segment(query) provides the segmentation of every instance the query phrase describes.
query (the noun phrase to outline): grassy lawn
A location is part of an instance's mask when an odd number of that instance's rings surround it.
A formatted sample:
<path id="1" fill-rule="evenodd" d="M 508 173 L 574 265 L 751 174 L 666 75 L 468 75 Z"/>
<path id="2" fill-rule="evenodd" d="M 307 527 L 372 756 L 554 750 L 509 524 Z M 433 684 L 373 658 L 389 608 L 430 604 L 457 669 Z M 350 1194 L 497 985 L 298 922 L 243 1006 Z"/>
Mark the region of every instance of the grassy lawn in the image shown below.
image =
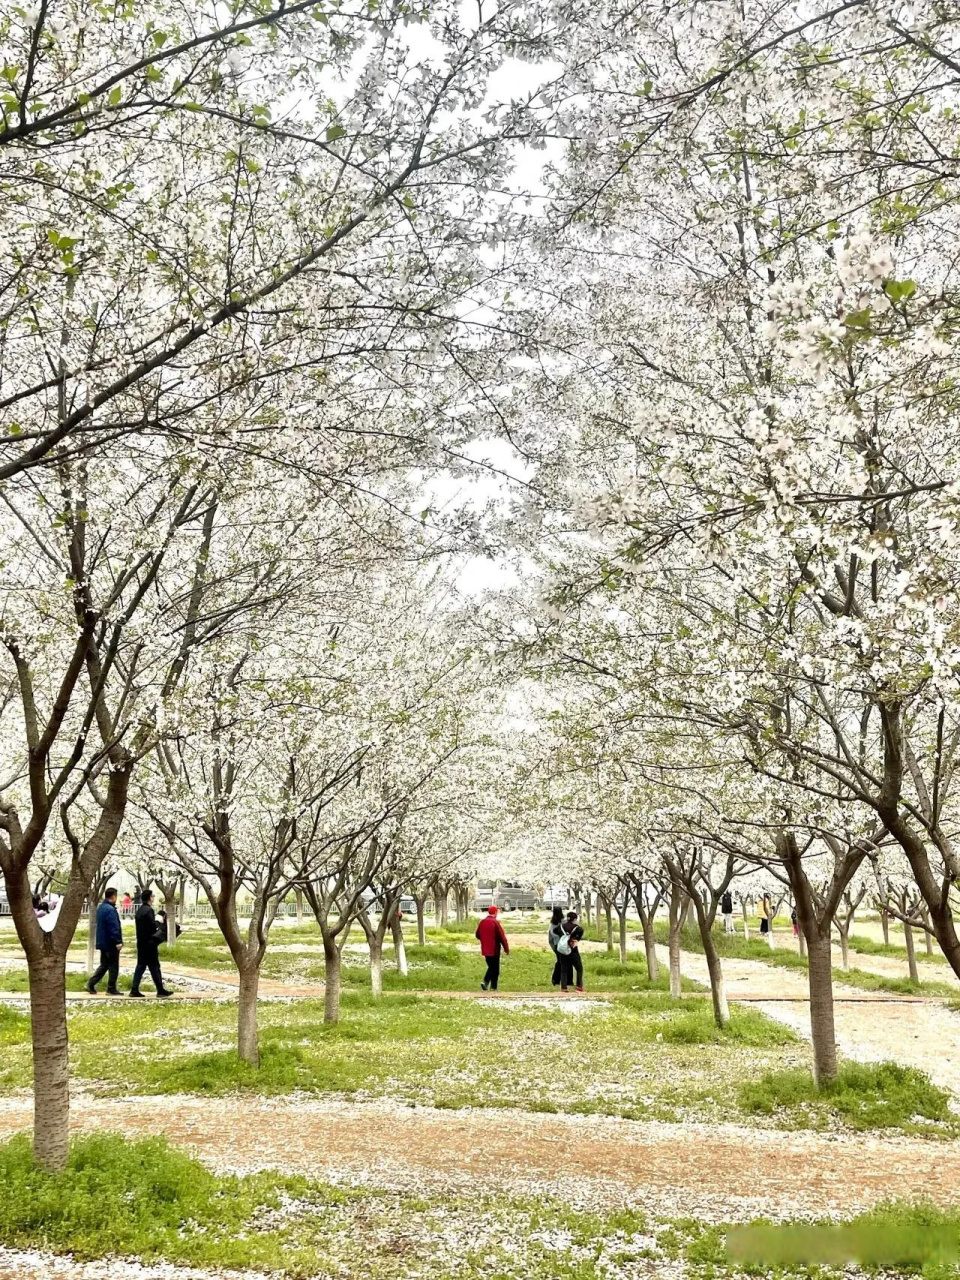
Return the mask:
<path id="1" fill-rule="evenodd" d="M 612 1001 L 561 1009 L 549 1004 L 516 1005 L 509 1002 L 432 1000 L 411 994 L 374 1001 L 367 995 L 346 993 L 341 1024 L 325 1026 L 319 1001 L 264 1002 L 261 1009 L 263 1064 L 258 1073 L 238 1061 L 233 1049 L 236 1008 L 231 1004 L 131 1002 L 73 1006 L 69 1011 L 72 1062 L 77 1085 L 101 1094 L 224 1093 L 247 1090 L 265 1095 L 302 1091 L 335 1097 L 379 1098 L 451 1108 L 480 1106 L 667 1119 L 697 1117 L 713 1120 L 739 1112 L 738 1091 L 744 1081 L 764 1072 L 802 1066 L 807 1052 L 790 1031 L 749 1008 L 737 1010 L 728 1031 L 717 1031 L 706 1001 L 671 1001 L 666 992 L 656 989 Z M 29 1082 L 28 1015 L 8 1009 L 0 1011 L 0 1088 L 26 1088 Z"/>
<path id="2" fill-rule="evenodd" d="M 859 934 L 851 934 L 849 941 L 851 950 L 866 955 L 886 956 L 902 960 L 906 967 L 907 961 L 907 950 L 905 945 L 894 943 L 885 944 Z M 948 965 L 948 961 L 936 944 L 931 954 L 927 953 L 922 932 L 916 931 L 914 936 L 915 944 L 915 955 L 918 962 L 930 964 Z"/>
<path id="3" fill-rule="evenodd" d="M 28 1144 L 21 1138 L 0 1146 L 0 1182 L 11 1193 L 0 1199 L 0 1243 L 13 1247 L 48 1249 L 86 1262 L 119 1254 L 147 1264 L 252 1268 L 294 1280 L 316 1275 L 361 1275 L 377 1280 L 608 1280 L 611 1276 L 686 1275 L 698 1280 L 744 1274 L 737 1257 L 748 1257 L 751 1274 L 810 1275 L 803 1261 L 824 1262 L 821 1277 L 854 1276 L 847 1260 L 861 1255 L 867 1264 L 895 1266 L 899 1275 L 945 1276 L 953 1272 L 928 1269 L 960 1242 L 960 1215 L 917 1206 L 887 1206 L 843 1224 L 738 1227 L 650 1216 L 633 1205 L 593 1213 L 580 1210 L 554 1194 L 527 1198 L 478 1192 L 404 1194 L 368 1188 L 341 1188 L 311 1179 L 268 1173 L 241 1176 L 219 1175 L 155 1138 L 134 1142 L 111 1136 L 93 1136 L 76 1141 L 65 1173 L 44 1175 L 31 1164 Z"/>

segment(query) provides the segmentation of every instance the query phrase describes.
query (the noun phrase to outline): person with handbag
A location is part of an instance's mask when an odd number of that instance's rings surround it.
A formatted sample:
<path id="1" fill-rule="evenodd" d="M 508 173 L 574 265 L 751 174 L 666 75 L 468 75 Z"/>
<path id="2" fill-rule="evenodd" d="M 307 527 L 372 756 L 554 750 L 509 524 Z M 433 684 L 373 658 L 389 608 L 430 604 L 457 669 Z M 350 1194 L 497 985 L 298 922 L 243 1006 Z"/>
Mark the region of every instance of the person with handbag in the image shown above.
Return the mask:
<path id="1" fill-rule="evenodd" d="M 149 971 L 156 988 L 158 998 L 168 998 L 174 993 L 165 988 L 159 961 L 159 947 L 166 939 L 166 924 L 165 917 L 158 921 L 152 905 L 153 895 L 152 890 L 144 889 L 135 917 L 135 925 L 137 949 L 137 962 L 134 972 L 130 996 L 134 998 L 144 998 L 139 986 L 145 971 Z"/>
<path id="2" fill-rule="evenodd" d="M 575 980 L 575 988 L 577 992 L 583 993 L 583 966 L 579 946 L 584 934 L 583 928 L 579 925 L 577 912 L 569 912 L 562 925 L 558 943 L 558 955 L 561 960 L 561 992 L 568 992 L 570 983 Z"/>

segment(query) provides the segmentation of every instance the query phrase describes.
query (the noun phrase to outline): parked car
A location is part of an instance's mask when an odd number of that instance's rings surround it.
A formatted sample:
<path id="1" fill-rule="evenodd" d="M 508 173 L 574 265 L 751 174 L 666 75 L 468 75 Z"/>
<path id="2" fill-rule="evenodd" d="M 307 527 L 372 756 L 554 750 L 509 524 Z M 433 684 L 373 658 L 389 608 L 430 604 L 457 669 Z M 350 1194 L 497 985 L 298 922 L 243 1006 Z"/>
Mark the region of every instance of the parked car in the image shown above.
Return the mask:
<path id="1" fill-rule="evenodd" d="M 495 884 L 491 882 L 479 882 L 476 897 L 471 901 L 471 910 L 482 911 L 491 905 L 497 905 L 502 911 L 523 910 L 535 910 L 539 904 L 539 898 L 535 891 L 526 888 L 518 882 L 500 881 Z"/>

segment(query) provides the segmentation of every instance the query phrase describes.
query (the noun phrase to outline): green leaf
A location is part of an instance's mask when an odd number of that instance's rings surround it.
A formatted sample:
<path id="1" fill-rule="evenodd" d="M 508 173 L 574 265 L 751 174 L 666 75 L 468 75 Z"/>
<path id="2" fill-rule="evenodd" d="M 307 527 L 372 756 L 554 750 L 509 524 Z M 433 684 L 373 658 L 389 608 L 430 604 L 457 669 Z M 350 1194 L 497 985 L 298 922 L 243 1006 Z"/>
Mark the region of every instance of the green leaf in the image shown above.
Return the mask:
<path id="1" fill-rule="evenodd" d="M 155 46 L 159 48 L 165 43 L 168 37 L 166 32 L 157 30 L 152 33 L 152 39 Z"/>
<path id="2" fill-rule="evenodd" d="M 870 330 L 872 322 L 872 309 L 868 307 L 861 310 L 849 313 L 845 318 L 846 327 L 861 330 Z"/>
<path id="3" fill-rule="evenodd" d="M 108 105 L 115 106 L 119 105 L 122 99 L 122 90 L 120 86 L 115 86 L 110 92 L 108 96 Z"/>
<path id="4" fill-rule="evenodd" d="M 894 302 L 904 301 L 912 296 L 916 291 L 916 283 L 910 279 L 899 281 L 889 279 L 884 282 L 883 287 L 885 294 Z"/>
<path id="5" fill-rule="evenodd" d="M 332 142 L 346 135 L 346 130 L 340 125 L 335 124 L 328 127 L 326 131 L 326 142 Z"/>

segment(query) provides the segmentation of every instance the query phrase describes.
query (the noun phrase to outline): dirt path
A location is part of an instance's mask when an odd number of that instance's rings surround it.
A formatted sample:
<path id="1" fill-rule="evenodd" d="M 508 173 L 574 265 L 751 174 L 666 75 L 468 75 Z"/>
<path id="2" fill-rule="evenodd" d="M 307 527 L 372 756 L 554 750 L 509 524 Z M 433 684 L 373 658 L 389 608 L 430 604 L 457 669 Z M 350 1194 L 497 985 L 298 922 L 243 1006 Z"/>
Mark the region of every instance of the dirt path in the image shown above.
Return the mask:
<path id="1" fill-rule="evenodd" d="M 891 956 L 862 954 L 850 947 L 849 958 L 851 967 L 886 978 L 905 978 L 909 976 L 906 958 Z M 923 941 L 918 938 L 917 945 L 918 964 L 921 982 L 932 981 L 947 983 L 957 987 L 960 994 L 960 981 L 947 964 L 928 963 L 921 959 Z M 788 933 L 774 934 L 775 949 L 797 951 L 796 940 Z M 842 954 L 839 945 L 833 945 L 832 950 L 832 960 L 835 970 L 842 970 Z"/>
<path id="2" fill-rule="evenodd" d="M 202 999 L 233 998 L 239 989 L 239 977 L 234 971 L 217 972 L 173 964 L 163 963 L 163 972 L 166 977 L 182 984 L 176 992 L 177 998 Z M 262 998 L 288 999 L 303 998 L 323 999 L 325 987 L 321 984 L 286 983 L 261 977 L 259 991 Z M 23 957 L 12 956 L 0 958 L 0 969 L 26 969 L 26 961 Z M 67 991 L 66 998 L 71 1002 L 107 999 L 101 987 L 101 994 L 94 997 L 83 991 Z M 27 992 L 0 992 L 0 1000 L 25 1001 L 30 998 Z M 85 963 L 68 960 L 66 966 L 67 973 L 87 973 Z"/>
<path id="3" fill-rule="evenodd" d="M 641 1203 L 656 1214 L 705 1216 L 715 1220 L 759 1214 L 851 1213 L 916 1186 L 917 1171 L 922 1169 L 924 1195 L 942 1205 L 960 1205 L 960 1145 L 905 1138 L 788 1133 L 735 1126 L 637 1122 L 607 1117 L 547 1116 L 508 1110 L 451 1111 L 394 1104 L 244 1099 L 242 1124 L 238 1124 L 236 1099 L 140 1098 L 128 1114 L 121 1100 L 75 1099 L 73 1127 L 84 1132 L 125 1129 L 140 1134 L 144 1117 L 152 1117 L 151 1127 L 224 1172 L 271 1168 L 337 1181 L 419 1192 L 466 1192 L 490 1177 L 491 1147 L 496 1150 L 497 1184 L 512 1194 L 542 1194 L 545 1182 L 559 1194 L 577 1189 L 577 1199 L 596 1206 Z M 26 1100 L 0 1099 L 0 1137 L 28 1125 L 31 1111 Z M 569 1150 L 576 1149 L 575 1176 L 568 1190 L 557 1172 Z"/>
<path id="4" fill-rule="evenodd" d="M 838 1047 L 844 1056 L 859 1061 L 891 1060 L 926 1071 L 935 1082 L 960 1097 L 960 1016 L 938 1002 L 929 1000 L 907 1001 L 880 998 L 864 1001 L 863 992 L 838 984 L 834 988 L 836 997 L 835 1020 Z M 758 961 L 723 958 L 723 969 L 728 998 L 735 1001 L 747 992 L 762 1012 L 810 1038 L 807 978 L 804 974 L 768 965 Z M 704 956 L 684 951 L 681 965 L 684 975 L 706 984 L 709 980 Z M 666 948 L 659 949 L 663 963 L 667 964 Z M 767 1003 L 763 1001 L 764 994 L 773 998 Z"/>

